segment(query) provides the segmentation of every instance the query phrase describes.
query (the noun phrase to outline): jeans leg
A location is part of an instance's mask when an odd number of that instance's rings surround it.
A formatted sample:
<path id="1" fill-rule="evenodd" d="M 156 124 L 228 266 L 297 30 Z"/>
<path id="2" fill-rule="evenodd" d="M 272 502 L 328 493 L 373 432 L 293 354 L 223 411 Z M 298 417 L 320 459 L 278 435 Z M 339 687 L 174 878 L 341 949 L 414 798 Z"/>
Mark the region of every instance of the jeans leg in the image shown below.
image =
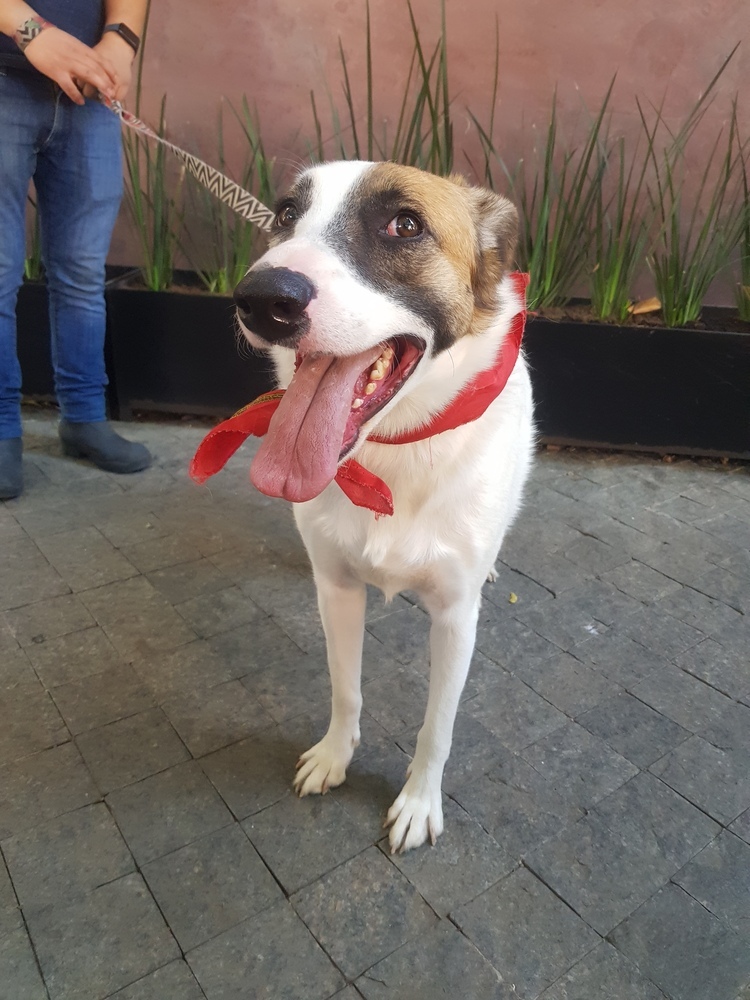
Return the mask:
<path id="1" fill-rule="evenodd" d="M 20 401 L 21 397 L 21 372 L 17 355 L 16 308 L 18 290 L 22 281 L 25 252 L 25 220 L 27 195 L 36 160 L 36 151 L 52 121 L 51 86 L 29 84 L 29 74 L 0 69 L 0 440 L 21 437 Z"/>
<path id="2" fill-rule="evenodd" d="M 53 362 L 57 395 L 63 419 L 75 423 L 105 420 L 106 413 L 104 389 L 107 383 L 104 361 L 106 318 L 104 294 L 105 262 L 122 195 L 122 160 L 119 118 L 96 101 L 88 101 L 84 107 L 74 106 L 63 94 L 58 97 L 58 123 L 48 142 L 41 148 L 35 178 L 39 199 L 43 258 L 48 278 Z"/>

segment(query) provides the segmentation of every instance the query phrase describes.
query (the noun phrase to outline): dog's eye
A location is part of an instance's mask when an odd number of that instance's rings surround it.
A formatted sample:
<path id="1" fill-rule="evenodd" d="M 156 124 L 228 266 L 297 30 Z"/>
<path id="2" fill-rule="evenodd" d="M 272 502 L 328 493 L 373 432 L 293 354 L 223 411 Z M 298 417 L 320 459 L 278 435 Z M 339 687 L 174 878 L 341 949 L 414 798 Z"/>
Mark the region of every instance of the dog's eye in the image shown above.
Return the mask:
<path id="1" fill-rule="evenodd" d="M 291 227 L 299 218 L 299 213 L 296 206 L 292 202 L 281 205 L 276 217 L 276 223 L 279 227 L 286 228 Z"/>
<path id="2" fill-rule="evenodd" d="M 423 225 L 418 216 L 410 212 L 402 212 L 392 219 L 386 228 L 385 231 L 388 236 L 400 238 L 409 239 L 416 237 L 422 234 L 423 230 Z"/>

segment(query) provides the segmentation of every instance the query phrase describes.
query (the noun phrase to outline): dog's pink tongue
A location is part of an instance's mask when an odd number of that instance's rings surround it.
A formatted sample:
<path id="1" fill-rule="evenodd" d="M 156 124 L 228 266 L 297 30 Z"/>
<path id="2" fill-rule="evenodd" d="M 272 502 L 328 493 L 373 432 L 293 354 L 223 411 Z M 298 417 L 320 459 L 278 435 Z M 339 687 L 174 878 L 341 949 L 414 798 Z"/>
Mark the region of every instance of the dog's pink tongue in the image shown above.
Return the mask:
<path id="1" fill-rule="evenodd" d="M 250 477 L 257 489 L 266 495 L 284 498 L 294 502 L 303 502 L 318 496 L 335 477 L 353 397 L 354 388 L 361 373 L 375 361 L 382 350 L 378 347 L 353 357 L 337 357 L 329 355 L 307 355 L 302 361 L 271 420 L 268 431 L 251 466 Z"/>

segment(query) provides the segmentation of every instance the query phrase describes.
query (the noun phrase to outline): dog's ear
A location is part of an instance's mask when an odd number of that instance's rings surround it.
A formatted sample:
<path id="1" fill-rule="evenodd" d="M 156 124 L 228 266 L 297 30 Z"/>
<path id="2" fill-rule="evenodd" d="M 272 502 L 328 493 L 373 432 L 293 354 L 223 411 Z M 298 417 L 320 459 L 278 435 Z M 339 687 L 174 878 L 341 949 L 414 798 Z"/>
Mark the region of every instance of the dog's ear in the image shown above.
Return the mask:
<path id="1" fill-rule="evenodd" d="M 476 226 L 479 238 L 480 254 L 494 253 L 503 273 L 513 266 L 517 244 L 519 224 L 517 211 L 512 203 L 506 198 L 487 189 L 473 187 L 471 194 Z"/>
<path id="2" fill-rule="evenodd" d="M 476 307 L 480 312 L 490 314 L 495 310 L 497 301 L 497 287 L 504 274 L 512 268 L 518 239 L 518 214 L 512 203 L 505 198 L 486 189 L 472 188 L 469 192 L 478 240 L 478 250 L 472 271 L 472 286 Z"/>

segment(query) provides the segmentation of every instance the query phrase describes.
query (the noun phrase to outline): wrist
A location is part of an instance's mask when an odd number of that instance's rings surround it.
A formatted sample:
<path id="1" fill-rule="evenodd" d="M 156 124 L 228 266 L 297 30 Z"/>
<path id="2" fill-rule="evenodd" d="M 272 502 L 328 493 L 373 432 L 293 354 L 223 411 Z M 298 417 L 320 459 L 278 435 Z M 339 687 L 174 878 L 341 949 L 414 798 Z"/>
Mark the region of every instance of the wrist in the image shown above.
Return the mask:
<path id="1" fill-rule="evenodd" d="M 133 32 L 127 24 L 121 22 L 108 24 L 104 28 L 102 34 L 102 39 L 112 36 L 119 39 L 130 51 L 133 59 L 138 52 L 140 44 L 140 37 Z"/>
<path id="2" fill-rule="evenodd" d="M 54 26 L 51 23 L 35 14 L 22 23 L 13 34 L 13 38 L 19 49 L 24 52 L 30 43 L 43 31 Z"/>

